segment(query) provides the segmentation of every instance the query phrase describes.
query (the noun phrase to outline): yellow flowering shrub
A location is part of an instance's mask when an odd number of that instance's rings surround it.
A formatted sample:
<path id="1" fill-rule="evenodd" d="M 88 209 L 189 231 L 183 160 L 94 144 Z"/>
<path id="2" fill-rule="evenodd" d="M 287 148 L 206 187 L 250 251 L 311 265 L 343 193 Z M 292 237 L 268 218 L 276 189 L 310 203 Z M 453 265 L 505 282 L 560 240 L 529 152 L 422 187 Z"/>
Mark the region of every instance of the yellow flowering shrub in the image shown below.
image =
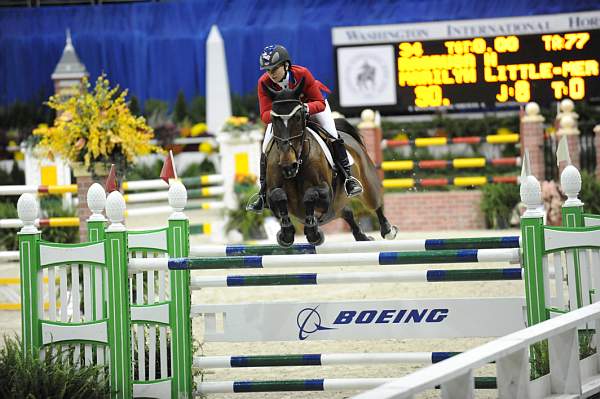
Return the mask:
<path id="1" fill-rule="evenodd" d="M 119 92 L 119 85 L 111 89 L 109 80 L 103 75 L 97 79 L 94 89 L 85 77 L 75 95 L 65 99 L 59 96 L 51 96 L 47 105 L 56 111 L 58 116 L 51 127 L 41 125 L 32 133 L 41 137 L 38 147 L 45 151 L 49 157 L 57 155 L 71 162 L 82 162 L 88 170 L 93 171 L 93 163 L 115 163 L 119 169 L 124 170 L 132 163 L 136 157 L 154 152 L 162 152 L 161 148 L 149 143 L 153 136 L 153 131 L 146 123 L 145 118 L 132 115 L 126 102 L 127 90 Z"/>
<path id="2" fill-rule="evenodd" d="M 239 133 L 248 131 L 253 130 L 260 129 L 261 126 L 259 124 L 251 123 L 247 117 L 243 116 L 230 116 L 226 121 L 223 127 L 223 132 Z"/>
<path id="3" fill-rule="evenodd" d="M 199 136 L 203 134 L 207 131 L 207 126 L 206 124 L 201 122 L 196 124 L 191 127 L 191 133 L 190 131 L 191 137 L 195 137 Z"/>

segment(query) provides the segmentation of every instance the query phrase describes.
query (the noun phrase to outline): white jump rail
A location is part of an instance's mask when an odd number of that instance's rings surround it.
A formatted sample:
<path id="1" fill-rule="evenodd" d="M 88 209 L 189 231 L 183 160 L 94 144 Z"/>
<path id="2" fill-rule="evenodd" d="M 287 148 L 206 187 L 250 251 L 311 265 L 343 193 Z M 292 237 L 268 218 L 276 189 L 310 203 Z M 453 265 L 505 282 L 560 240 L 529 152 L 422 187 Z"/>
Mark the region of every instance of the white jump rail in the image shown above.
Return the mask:
<path id="1" fill-rule="evenodd" d="M 353 397 L 357 399 L 407 399 L 426 390 L 441 386 L 441 394 L 444 399 L 473 399 L 475 394 L 473 370 L 495 360 L 497 371 L 498 397 L 515 399 L 560 398 L 586 398 L 600 392 L 599 357 L 597 353 L 579 361 L 578 327 L 593 322 L 596 329 L 600 326 L 600 304 L 598 302 L 525 329 L 515 332 L 391 382 Z M 548 338 L 550 373 L 533 381 L 529 380 L 529 346 Z M 594 341 L 596 349 L 599 340 L 596 333 Z"/>

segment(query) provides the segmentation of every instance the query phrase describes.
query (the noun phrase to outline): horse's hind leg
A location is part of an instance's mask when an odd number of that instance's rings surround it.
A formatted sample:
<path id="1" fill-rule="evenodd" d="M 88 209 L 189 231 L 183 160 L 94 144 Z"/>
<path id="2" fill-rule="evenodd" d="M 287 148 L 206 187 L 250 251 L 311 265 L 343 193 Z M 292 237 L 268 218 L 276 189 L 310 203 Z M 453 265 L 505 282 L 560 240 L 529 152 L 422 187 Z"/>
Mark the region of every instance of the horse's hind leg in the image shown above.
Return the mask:
<path id="1" fill-rule="evenodd" d="M 277 235 L 277 239 L 279 246 L 288 247 L 292 245 L 294 241 L 295 228 L 294 227 L 289 216 L 287 207 L 288 199 L 284 190 L 280 188 L 274 188 L 269 195 L 269 204 L 275 215 L 279 219 L 281 228 Z"/>
<path id="2" fill-rule="evenodd" d="M 343 207 L 341 216 L 344 220 L 350 227 L 353 235 L 356 241 L 366 241 L 373 240 L 373 238 L 367 235 L 361 230 L 360 226 L 356 221 L 353 214 L 352 210 L 348 207 Z"/>
<path id="3" fill-rule="evenodd" d="M 391 240 L 395 238 L 398 231 L 396 226 L 391 225 L 383 213 L 383 207 L 376 208 L 376 213 L 380 224 L 380 228 L 381 236 L 386 239 Z"/>
<path id="4" fill-rule="evenodd" d="M 303 201 L 305 209 L 304 233 L 307 238 L 308 242 L 314 245 L 321 245 L 324 241 L 324 235 L 320 229 L 314 213 L 315 206 L 320 196 L 319 189 L 316 187 L 310 187 L 305 193 L 303 197 Z"/>

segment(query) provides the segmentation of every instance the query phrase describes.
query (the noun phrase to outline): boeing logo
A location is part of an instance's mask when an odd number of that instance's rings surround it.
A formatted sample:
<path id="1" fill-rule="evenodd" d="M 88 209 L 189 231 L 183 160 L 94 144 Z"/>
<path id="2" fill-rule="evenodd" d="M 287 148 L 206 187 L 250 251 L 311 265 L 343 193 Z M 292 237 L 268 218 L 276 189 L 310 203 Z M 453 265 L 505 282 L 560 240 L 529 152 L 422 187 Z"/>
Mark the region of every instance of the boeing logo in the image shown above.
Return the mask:
<path id="1" fill-rule="evenodd" d="M 305 308 L 300 311 L 297 316 L 297 323 L 299 330 L 299 339 L 304 340 L 317 331 L 332 330 L 339 328 L 343 325 L 396 324 L 419 323 L 439 323 L 445 320 L 449 313 L 449 309 L 444 308 L 422 309 L 395 309 L 373 310 L 344 310 L 340 311 L 332 324 L 340 327 L 327 327 L 323 325 L 322 317 L 317 310 L 318 306 L 313 308 Z"/>
<path id="2" fill-rule="evenodd" d="M 297 323 L 299 330 L 299 340 L 305 340 L 311 334 L 318 331 L 325 330 L 330 330 L 335 328 L 326 327 L 322 326 L 321 321 L 321 317 L 317 310 L 318 306 L 314 308 L 307 308 L 303 309 L 298 313 L 297 318 Z"/>

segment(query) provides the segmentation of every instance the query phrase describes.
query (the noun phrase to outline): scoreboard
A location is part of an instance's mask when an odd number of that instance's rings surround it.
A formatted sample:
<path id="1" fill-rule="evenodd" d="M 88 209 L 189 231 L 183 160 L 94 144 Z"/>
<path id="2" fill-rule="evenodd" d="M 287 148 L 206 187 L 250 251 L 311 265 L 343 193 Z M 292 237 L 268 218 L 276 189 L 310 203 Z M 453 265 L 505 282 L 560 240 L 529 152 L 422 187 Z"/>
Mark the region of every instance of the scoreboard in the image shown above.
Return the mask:
<path id="1" fill-rule="evenodd" d="M 566 98 L 595 102 L 600 101 L 600 12 L 550 15 L 549 16 L 492 20 L 464 21 L 455 28 L 456 22 L 424 24 L 423 30 L 416 24 L 403 29 L 403 25 L 387 26 L 380 30 L 372 26 L 370 32 L 363 27 L 338 32 L 337 39 L 347 39 L 336 46 L 337 75 L 340 105 L 346 109 L 374 106 L 384 111 L 399 113 L 407 113 L 442 109 L 455 110 L 499 109 L 533 101 L 546 105 Z M 347 38 L 358 38 L 356 44 Z"/>

